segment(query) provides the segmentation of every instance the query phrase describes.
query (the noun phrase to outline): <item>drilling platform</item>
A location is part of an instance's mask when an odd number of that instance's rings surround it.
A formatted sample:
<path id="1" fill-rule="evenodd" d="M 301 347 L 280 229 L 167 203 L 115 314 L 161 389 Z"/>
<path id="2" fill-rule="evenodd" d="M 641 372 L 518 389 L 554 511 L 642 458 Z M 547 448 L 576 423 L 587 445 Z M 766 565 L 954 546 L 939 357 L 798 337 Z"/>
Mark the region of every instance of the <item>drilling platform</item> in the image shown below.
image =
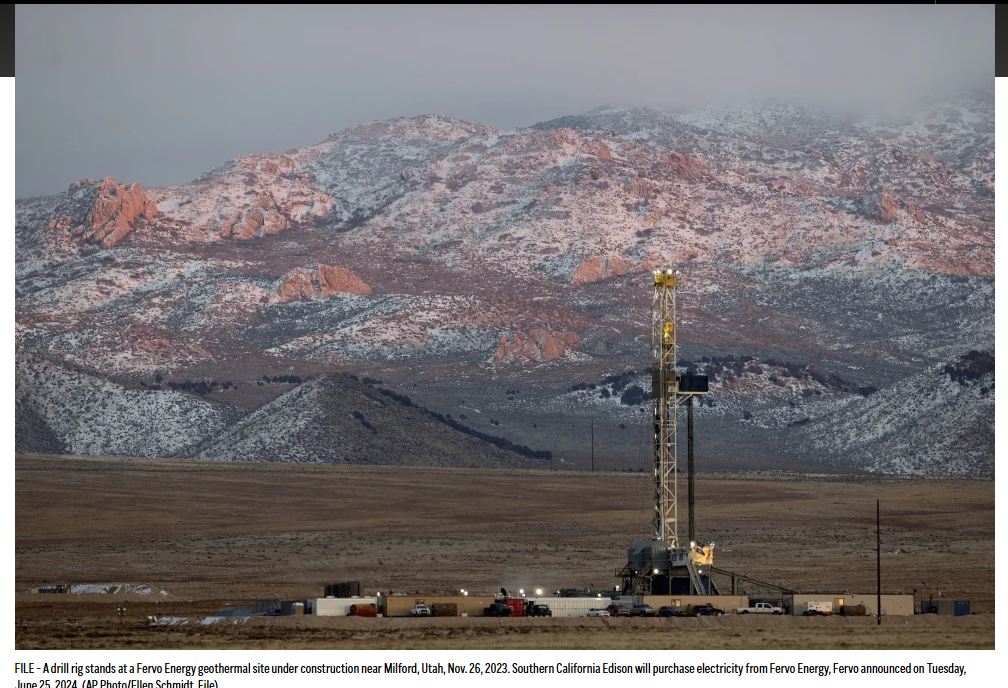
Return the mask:
<path id="1" fill-rule="evenodd" d="M 627 565 L 617 574 L 622 580 L 622 590 L 628 594 L 719 594 L 711 578 L 714 544 L 700 545 L 696 542 L 694 504 L 693 407 L 694 397 L 708 394 L 708 377 L 679 371 L 677 367 L 677 338 L 676 307 L 677 289 L 683 277 L 677 269 L 655 270 L 652 304 L 652 334 L 651 349 L 654 477 L 654 510 L 651 539 L 634 543 L 628 550 Z M 688 542 L 680 541 L 678 448 L 680 406 L 686 406 L 687 444 Z"/>

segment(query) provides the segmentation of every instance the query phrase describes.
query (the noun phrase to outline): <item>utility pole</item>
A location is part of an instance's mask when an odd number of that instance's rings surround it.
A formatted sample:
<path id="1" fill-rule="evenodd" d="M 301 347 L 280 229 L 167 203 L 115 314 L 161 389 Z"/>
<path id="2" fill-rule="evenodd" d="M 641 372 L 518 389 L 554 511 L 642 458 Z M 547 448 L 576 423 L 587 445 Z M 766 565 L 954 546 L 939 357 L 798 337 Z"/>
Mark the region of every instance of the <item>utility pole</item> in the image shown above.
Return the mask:
<path id="1" fill-rule="evenodd" d="M 877 624 L 881 626 L 881 613 L 882 615 L 881 601 L 880 546 L 880 500 L 877 498 L 877 527 L 876 531 L 877 539 Z"/>

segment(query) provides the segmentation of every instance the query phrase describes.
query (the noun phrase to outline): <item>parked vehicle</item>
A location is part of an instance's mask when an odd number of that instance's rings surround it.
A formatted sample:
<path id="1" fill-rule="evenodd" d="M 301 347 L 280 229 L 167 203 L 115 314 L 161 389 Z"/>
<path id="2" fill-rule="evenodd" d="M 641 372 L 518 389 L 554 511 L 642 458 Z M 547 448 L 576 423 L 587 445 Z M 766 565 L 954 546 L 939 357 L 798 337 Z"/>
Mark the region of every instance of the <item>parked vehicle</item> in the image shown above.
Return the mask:
<path id="1" fill-rule="evenodd" d="M 658 617 L 678 617 L 685 616 L 680 607 L 674 606 L 661 606 L 658 611 Z"/>
<path id="2" fill-rule="evenodd" d="M 651 605 L 645 604 L 634 604 L 630 609 L 629 615 L 633 617 L 654 617 L 658 615 L 658 612 Z"/>
<path id="3" fill-rule="evenodd" d="M 726 613 L 722 610 L 717 608 L 710 604 L 700 604 L 696 605 L 693 605 L 690 612 L 694 617 L 705 616 L 720 616 Z"/>
<path id="4" fill-rule="evenodd" d="M 761 613 L 759 614 L 771 614 L 778 615 L 783 614 L 783 609 L 764 602 L 758 602 L 755 606 L 747 607 L 736 608 L 735 613 L 740 614 Z"/>
<path id="5" fill-rule="evenodd" d="M 809 601 L 811 602 L 804 602 L 802 615 L 806 616 L 823 615 L 832 615 L 833 611 L 833 606 L 831 602 L 823 602 Z"/>
<path id="6" fill-rule="evenodd" d="M 609 612 L 610 616 L 617 617 L 625 617 L 630 616 L 630 607 L 623 605 L 614 605 L 610 605 L 605 609 Z"/>
<path id="7" fill-rule="evenodd" d="M 589 609 L 588 614 L 589 617 L 610 617 L 611 613 L 606 609 L 596 608 L 592 608 L 594 609 Z"/>
<path id="8" fill-rule="evenodd" d="M 410 610 L 410 617 L 431 616 L 431 609 L 427 605 L 423 604 L 415 604 Z"/>
<path id="9" fill-rule="evenodd" d="M 492 617 L 507 617 L 511 616 L 512 610 L 507 604 L 494 602 L 484 610 L 484 615 Z"/>
<path id="10" fill-rule="evenodd" d="M 552 617 L 552 610 L 548 605 L 542 604 L 531 604 L 527 607 L 526 616 L 541 617 Z"/>

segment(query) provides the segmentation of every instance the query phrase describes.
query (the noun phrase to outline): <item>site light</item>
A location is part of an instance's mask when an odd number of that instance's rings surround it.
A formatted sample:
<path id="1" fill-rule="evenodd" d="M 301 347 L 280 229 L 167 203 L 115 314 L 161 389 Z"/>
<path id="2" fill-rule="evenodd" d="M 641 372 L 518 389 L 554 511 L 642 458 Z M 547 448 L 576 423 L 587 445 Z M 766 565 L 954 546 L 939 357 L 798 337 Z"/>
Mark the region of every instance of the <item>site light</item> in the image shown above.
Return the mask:
<path id="1" fill-rule="evenodd" d="M 542 589 L 537 588 L 536 591 L 535 590 L 537 596 L 541 596 L 543 593 Z"/>
<path id="2" fill-rule="evenodd" d="M 656 568 L 653 571 L 653 572 L 655 575 L 659 574 L 659 570 L 660 569 Z"/>
<path id="3" fill-rule="evenodd" d="M 691 541 L 690 543 L 690 547 L 695 547 L 696 545 L 695 541 Z"/>
<path id="4" fill-rule="evenodd" d="M 519 592 L 522 595 L 526 594 L 525 593 L 524 589 L 520 589 Z"/>

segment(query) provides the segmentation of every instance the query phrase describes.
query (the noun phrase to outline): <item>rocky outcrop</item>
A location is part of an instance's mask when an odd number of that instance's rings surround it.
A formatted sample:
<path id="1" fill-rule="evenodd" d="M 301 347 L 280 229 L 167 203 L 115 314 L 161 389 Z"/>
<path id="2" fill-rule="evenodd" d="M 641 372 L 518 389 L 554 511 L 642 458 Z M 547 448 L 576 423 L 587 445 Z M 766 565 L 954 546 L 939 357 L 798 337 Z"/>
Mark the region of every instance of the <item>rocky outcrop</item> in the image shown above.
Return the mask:
<path id="1" fill-rule="evenodd" d="M 272 234 L 276 234 L 290 226 L 290 222 L 288 218 L 274 209 L 253 206 L 229 213 L 222 217 L 218 222 L 215 228 L 220 237 L 238 240 L 244 240 Z"/>
<path id="2" fill-rule="evenodd" d="M 608 254 L 600 256 L 587 257 L 573 270 L 570 280 L 572 284 L 590 283 L 603 279 L 624 274 L 633 267 L 633 263 L 617 254 Z"/>
<path id="3" fill-rule="evenodd" d="M 682 179 L 694 180 L 703 179 L 713 179 L 713 177 L 709 172 L 707 164 L 699 159 L 688 154 L 671 152 L 663 158 L 662 162 L 669 167 L 672 174 Z"/>
<path id="4" fill-rule="evenodd" d="M 555 360 L 562 356 L 569 350 L 576 348 L 580 342 L 580 338 L 573 332 L 553 332 L 548 329 L 533 329 L 527 334 L 520 331 L 510 337 L 506 334 L 501 336 L 494 358 L 495 362 L 510 362 L 522 359 L 534 362 L 541 362 Z"/>
<path id="5" fill-rule="evenodd" d="M 50 222 L 49 229 L 77 238 L 84 244 L 98 244 L 107 248 L 116 244 L 132 231 L 151 223 L 158 214 L 157 205 L 146 196 L 139 183 L 124 185 L 109 176 L 98 182 L 89 178 L 71 184 L 67 193 L 72 207 Z"/>
<path id="6" fill-rule="evenodd" d="M 873 200 L 872 208 L 874 217 L 881 222 L 886 223 L 892 221 L 897 215 L 900 208 L 900 204 L 898 199 L 888 187 L 883 186 L 881 190 Z"/>
<path id="7" fill-rule="evenodd" d="M 275 300 L 283 302 L 288 301 L 326 298 L 339 293 L 345 293 L 361 295 L 371 293 L 371 288 L 352 273 L 349 269 L 322 264 L 311 266 L 294 268 L 274 285 Z"/>
<path id="8" fill-rule="evenodd" d="M 611 152 L 607 145 L 602 140 L 585 140 L 581 149 L 586 153 L 607 161 L 612 161 L 613 157 Z"/>
<path id="9" fill-rule="evenodd" d="M 926 220 L 926 215 L 924 211 L 918 207 L 912 204 L 907 204 L 907 210 L 909 214 L 916 222 L 920 224 L 924 224 Z"/>
<path id="10" fill-rule="evenodd" d="M 629 195 L 636 198 L 644 200 L 648 198 L 655 190 L 654 184 L 646 178 L 640 177 L 635 177 L 628 182 L 626 186 L 626 190 Z"/>
<path id="11" fill-rule="evenodd" d="M 643 221 L 643 226 L 646 228 L 653 228 L 661 219 L 664 213 L 664 209 L 660 207 L 655 207 L 648 211 Z"/>
<path id="12" fill-rule="evenodd" d="M 699 251 L 692 249 L 682 249 L 676 252 L 676 253 L 673 257 L 672 262 L 674 265 L 678 265 L 690 262 L 695 260 L 700 256 Z"/>
<path id="13" fill-rule="evenodd" d="M 851 169 L 839 171 L 839 181 L 840 185 L 855 188 L 863 186 L 867 179 L 868 168 L 867 161 L 862 158 L 857 161 Z"/>

